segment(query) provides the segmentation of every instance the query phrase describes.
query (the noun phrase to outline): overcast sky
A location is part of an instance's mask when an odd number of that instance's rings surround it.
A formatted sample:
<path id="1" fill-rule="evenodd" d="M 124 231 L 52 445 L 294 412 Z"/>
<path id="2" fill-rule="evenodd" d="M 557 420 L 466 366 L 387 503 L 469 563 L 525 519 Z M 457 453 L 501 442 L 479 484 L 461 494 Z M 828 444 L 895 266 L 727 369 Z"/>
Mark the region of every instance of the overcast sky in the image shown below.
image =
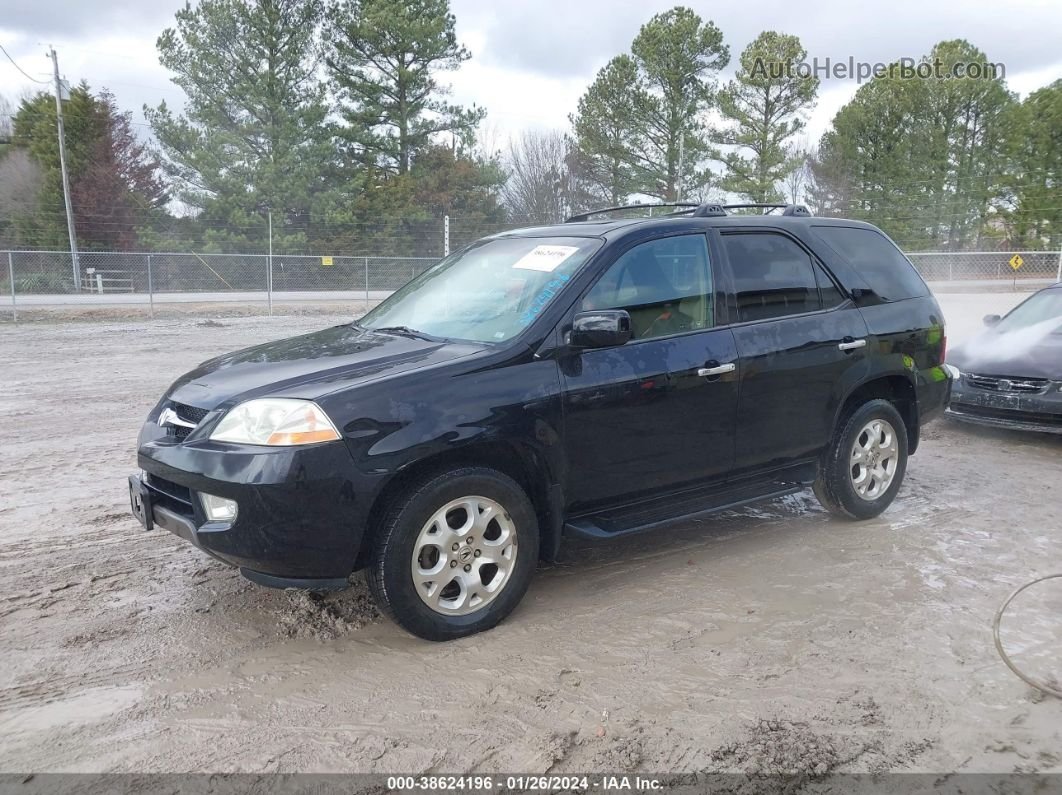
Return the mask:
<path id="1" fill-rule="evenodd" d="M 968 0 L 946 3 L 923 0 L 894 0 L 880 5 L 839 0 L 796 3 L 786 0 L 719 3 L 696 0 L 686 3 L 706 19 L 715 21 L 731 50 L 731 71 L 739 53 L 760 31 L 767 28 L 799 35 L 810 57 L 888 62 L 904 57 L 920 58 L 940 39 L 964 37 L 986 52 L 990 61 L 1006 64 L 1008 86 L 1022 95 L 1062 77 L 1062 4 L 1057 0 Z M 525 128 L 565 128 L 578 99 L 599 68 L 617 53 L 627 51 L 640 26 L 653 14 L 676 4 L 662 0 L 581 0 L 536 0 L 452 0 L 459 36 L 474 57 L 449 78 L 455 101 L 487 107 L 489 128 L 498 145 Z M 158 62 L 154 41 L 185 0 L 4 0 L 0 22 L 0 42 L 27 73 L 40 80 L 49 78 L 48 44 L 56 46 L 63 75 L 74 83 L 84 79 L 94 88 L 111 88 L 123 109 L 133 110 L 135 122 L 143 123 L 142 106 L 165 100 L 179 107 L 183 95 Z M 810 140 L 815 142 L 857 87 L 855 80 L 825 80 L 807 130 Z M 26 89 L 37 88 L 0 55 L 0 94 L 13 99 Z"/>

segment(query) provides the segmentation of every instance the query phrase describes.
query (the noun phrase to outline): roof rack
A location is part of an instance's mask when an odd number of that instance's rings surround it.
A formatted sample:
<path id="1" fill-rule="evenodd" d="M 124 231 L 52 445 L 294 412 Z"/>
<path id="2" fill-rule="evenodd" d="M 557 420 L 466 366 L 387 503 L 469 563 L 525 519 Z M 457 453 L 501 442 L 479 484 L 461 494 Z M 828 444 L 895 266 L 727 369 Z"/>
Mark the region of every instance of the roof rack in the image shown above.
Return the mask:
<path id="1" fill-rule="evenodd" d="M 662 216 L 720 217 L 727 216 L 727 209 L 783 209 L 782 216 L 810 217 L 812 215 L 805 206 L 792 204 L 756 203 L 746 203 L 722 205 L 715 203 L 672 202 L 656 204 L 636 204 L 602 208 L 572 215 L 565 222 L 577 222 L 588 221 L 593 216 L 615 212 L 638 209 L 649 209 L 651 213 L 654 208 L 679 208 Z"/>
<path id="2" fill-rule="evenodd" d="M 676 212 L 672 215 L 689 215 L 693 217 L 723 217 L 727 215 L 723 206 L 716 203 L 704 203 L 696 206 L 692 211 L 686 210 Z"/>
<path id="3" fill-rule="evenodd" d="M 616 206 L 597 209 L 578 214 L 573 215 L 567 218 L 565 222 L 579 222 L 589 220 L 591 216 L 627 210 L 640 209 L 648 209 L 651 211 L 656 208 L 675 208 L 673 207 L 696 208 L 700 205 L 696 203 L 684 202 L 668 202 L 657 204 L 636 204 Z"/>
<path id="4" fill-rule="evenodd" d="M 767 210 L 779 209 L 783 209 L 782 216 L 789 216 L 810 217 L 811 213 L 806 207 L 802 205 L 779 203 L 740 203 L 723 205 L 723 209 L 769 209 Z"/>

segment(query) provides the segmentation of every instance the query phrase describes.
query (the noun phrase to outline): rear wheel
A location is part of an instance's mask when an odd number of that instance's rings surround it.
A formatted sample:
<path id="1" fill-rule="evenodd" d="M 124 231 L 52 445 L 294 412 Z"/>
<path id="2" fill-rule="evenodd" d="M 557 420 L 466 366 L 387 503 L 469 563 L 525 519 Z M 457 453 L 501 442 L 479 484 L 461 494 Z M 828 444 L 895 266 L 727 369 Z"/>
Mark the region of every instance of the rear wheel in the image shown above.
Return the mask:
<path id="1" fill-rule="evenodd" d="M 880 514 L 892 503 L 903 481 L 908 456 L 907 431 L 902 417 L 892 404 L 881 398 L 863 404 L 845 416 L 823 460 L 814 488 L 817 498 L 829 511 L 843 518 L 859 520 L 872 518 Z"/>
<path id="2" fill-rule="evenodd" d="M 502 473 L 487 468 L 469 467 L 427 478 L 399 497 L 390 507 L 378 537 L 369 575 L 369 584 L 380 609 L 413 634 L 429 640 L 449 640 L 491 628 L 511 612 L 522 597 L 532 577 L 538 558 L 538 525 L 532 504 L 518 484 Z"/>

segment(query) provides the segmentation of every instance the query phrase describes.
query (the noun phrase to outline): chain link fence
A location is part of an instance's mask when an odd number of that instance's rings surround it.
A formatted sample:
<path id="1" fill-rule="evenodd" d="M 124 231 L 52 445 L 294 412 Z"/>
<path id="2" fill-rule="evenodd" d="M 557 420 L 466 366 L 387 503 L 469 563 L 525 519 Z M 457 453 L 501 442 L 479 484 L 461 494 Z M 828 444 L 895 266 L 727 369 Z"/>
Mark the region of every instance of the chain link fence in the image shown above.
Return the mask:
<path id="1" fill-rule="evenodd" d="M 1019 251 L 925 252 L 908 252 L 908 256 L 927 282 L 1038 282 L 1062 280 L 1062 251 Z"/>
<path id="2" fill-rule="evenodd" d="M 0 251 L 0 295 L 6 296 L 16 319 L 18 308 L 117 304 L 146 306 L 153 315 L 157 303 L 209 304 L 216 303 L 259 305 L 271 312 L 274 301 L 285 303 L 304 301 L 375 301 L 384 298 L 439 260 L 434 257 L 326 256 L 243 254 L 212 254 L 189 252 L 79 252 L 76 282 L 74 261 L 69 251 Z M 910 252 L 908 256 L 930 284 L 986 289 L 1014 287 L 1036 288 L 1062 278 L 1062 251 Z"/>
<path id="3" fill-rule="evenodd" d="M 146 305 L 153 311 L 155 303 L 260 303 L 271 309 L 273 301 L 341 300 L 378 300 L 395 291 L 439 260 L 429 257 L 320 256 L 241 254 L 203 254 L 191 252 L 79 252 L 76 267 L 69 251 L 0 251 L 0 284 L 17 312 L 17 306 Z"/>

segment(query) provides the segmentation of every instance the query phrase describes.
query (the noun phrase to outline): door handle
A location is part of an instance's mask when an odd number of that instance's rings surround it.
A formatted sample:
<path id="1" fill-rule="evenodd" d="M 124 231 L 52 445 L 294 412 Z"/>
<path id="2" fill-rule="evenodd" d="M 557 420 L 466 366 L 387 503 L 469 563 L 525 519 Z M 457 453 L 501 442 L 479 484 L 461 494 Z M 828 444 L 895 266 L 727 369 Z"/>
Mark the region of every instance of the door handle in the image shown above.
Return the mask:
<path id="1" fill-rule="evenodd" d="M 867 343 L 866 339 L 858 339 L 854 340 L 850 340 L 844 341 L 838 344 L 839 351 L 849 351 L 865 347 Z"/>
<path id="2" fill-rule="evenodd" d="M 728 363 L 712 367 L 699 368 L 697 371 L 697 375 L 703 377 L 709 377 L 734 372 L 737 366 L 733 363 Z"/>

